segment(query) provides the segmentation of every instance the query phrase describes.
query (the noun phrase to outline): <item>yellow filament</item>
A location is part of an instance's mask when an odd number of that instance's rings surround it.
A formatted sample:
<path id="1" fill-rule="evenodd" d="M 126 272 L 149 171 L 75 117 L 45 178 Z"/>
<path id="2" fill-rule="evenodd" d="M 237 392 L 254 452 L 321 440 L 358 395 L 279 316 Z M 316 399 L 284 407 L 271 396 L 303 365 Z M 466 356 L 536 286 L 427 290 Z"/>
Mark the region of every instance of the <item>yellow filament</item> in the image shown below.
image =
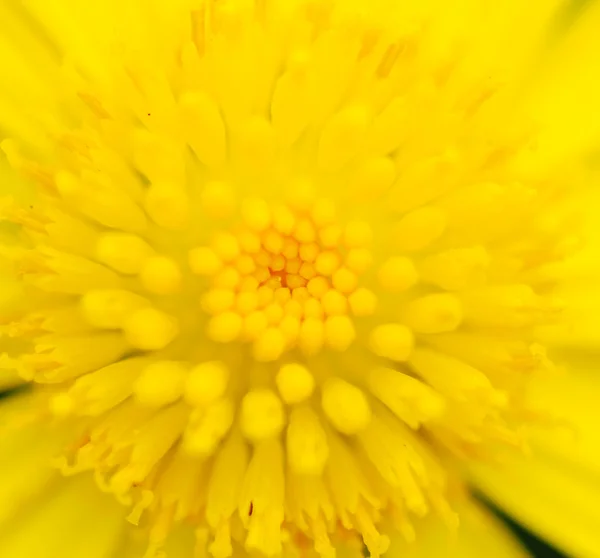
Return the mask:
<path id="1" fill-rule="evenodd" d="M 307 406 L 300 406 L 291 411 L 286 439 L 287 452 L 291 468 L 295 473 L 310 475 L 319 475 L 323 470 L 327 461 L 329 453 L 326 434 L 314 410 Z"/>

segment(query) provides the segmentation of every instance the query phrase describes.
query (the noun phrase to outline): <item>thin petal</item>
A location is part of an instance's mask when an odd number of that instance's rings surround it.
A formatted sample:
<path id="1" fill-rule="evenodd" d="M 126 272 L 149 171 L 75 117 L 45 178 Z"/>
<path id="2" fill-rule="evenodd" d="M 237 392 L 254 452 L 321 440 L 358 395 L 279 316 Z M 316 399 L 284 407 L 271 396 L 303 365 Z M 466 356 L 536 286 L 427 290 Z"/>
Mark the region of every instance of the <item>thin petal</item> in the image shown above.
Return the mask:
<path id="1" fill-rule="evenodd" d="M 482 506 L 473 501 L 463 501 L 455 508 L 458 514 L 460 523 L 457 531 L 452 531 L 438 518 L 431 517 L 421 522 L 417 527 L 417 540 L 413 543 L 408 543 L 398 537 L 392 539 L 392 543 L 389 552 L 385 555 L 389 558 L 427 558 L 447 556 L 454 558 L 479 558 L 483 556 L 487 558 L 527 558 L 528 554 L 496 518 Z"/>
<path id="2" fill-rule="evenodd" d="M 125 523 L 122 510 L 114 500 L 99 491 L 88 474 L 67 480 L 61 479 L 54 493 L 48 493 L 39 499 L 36 504 L 5 527 L 0 533 L 0 552 L 1 556 L 48 558 L 59 556 L 63 558 L 77 558 L 84 556 L 91 558 L 106 558 L 114 556 L 113 550 L 118 543 Z"/>
<path id="3" fill-rule="evenodd" d="M 522 523 L 542 537 L 572 555 L 581 558 L 597 558 L 600 545 L 600 533 L 598 529 L 598 510 L 597 503 L 600 498 L 600 489 L 598 478 L 587 477 L 576 467 L 569 467 L 564 464 L 549 461 L 524 463 L 503 470 L 475 469 L 475 478 L 480 488 L 498 505 L 517 520 Z"/>
<path id="4" fill-rule="evenodd" d="M 41 425 L 27 425 L 27 414 L 33 396 L 27 394 L 5 398 L 0 403 L 0 477 L 0 556 L 10 556 L 16 558 L 54 558 L 58 556 L 65 558 L 106 558 L 111 557 L 125 526 L 124 509 L 109 496 L 101 493 L 95 485 L 90 475 L 83 475 L 70 479 L 64 479 L 52 465 L 52 459 L 64 441 L 59 431 L 49 435 L 46 428 Z"/>
<path id="5" fill-rule="evenodd" d="M 477 485 L 498 505 L 538 534 L 572 555 L 582 558 L 599 557 L 600 533 L 598 526 L 598 502 L 600 498 L 600 434 L 598 430 L 600 390 L 596 368 L 574 371 L 569 375 L 540 383 L 535 394 L 539 407 L 551 409 L 571 427 L 559 427 L 536 435 L 533 443 L 534 459 L 514 459 L 499 468 L 477 466 L 472 468 Z"/>
<path id="6" fill-rule="evenodd" d="M 545 51 L 540 70 L 536 75 L 535 83 L 530 100 L 529 109 L 541 124 L 542 131 L 537 148 L 538 156 L 543 158 L 543 163 L 549 163 L 558 157 L 580 154 L 583 149 L 589 149 L 600 139 L 600 119 L 597 107 L 600 84 L 597 60 L 600 53 L 600 43 L 597 32 L 600 19 L 600 2 L 589 2 L 587 10 L 582 10 L 575 22 Z"/>

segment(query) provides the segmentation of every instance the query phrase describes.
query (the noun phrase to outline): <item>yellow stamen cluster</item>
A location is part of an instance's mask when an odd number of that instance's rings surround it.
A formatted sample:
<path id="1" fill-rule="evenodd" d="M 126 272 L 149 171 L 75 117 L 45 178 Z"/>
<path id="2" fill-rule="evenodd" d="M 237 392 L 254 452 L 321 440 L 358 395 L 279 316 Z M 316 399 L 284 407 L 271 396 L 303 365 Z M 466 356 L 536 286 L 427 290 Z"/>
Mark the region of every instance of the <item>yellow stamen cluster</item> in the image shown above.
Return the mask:
<path id="1" fill-rule="evenodd" d="M 201 302 L 202 309 L 211 316 L 206 331 L 208 337 L 217 343 L 227 343 L 239 340 L 252 343 L 252 356 L 259 362 L 275 362 L 286 352 L 298 348 L 305 355 L 317 354 L 324 346 L 344 352 L 354 340 L 356 334 L 352 316 L 366 316 L 375 313 L 377 300 L 375 294 L 360 285 L 360 279 L 373 259 L 370 249 L 373 233 L 367 221 L 353 221 L 342 226 L 337 223 L 335 206 L 330 200 L 317 198 L 313 191 L 304 191 L 300 202 L 292 195 L 289 203 L 273 206 L 261 199 L 243 199 L 240 204 L 240 227 L 231 232 L 216 231 L 209 245 L 192 248 L 189 254 L 189 264 L 193 273 L 207 278 L 208 286 Z M 217 219 L 222 215 L 211 206 L 208 214 Z M 335 229 L 336 244 L 329 241 Z"/>
<path id="2" fill-rule="evenodd" d="M 151 53 L 159 44 L 163 56 L 146 58 L 134 47 L 106 63 L 109 80 L 81 76 L 71 109 L 83 125 L 57 135 L 57 152 L 46 165 L 30 161 L 11 139 L 1 145 L 11 165 L 37 184 L 39 193 L 30 208 L 3 198 L 0 214 L 22 228 L 21 243 L 1 247 L 27 290 L 23 309 L 5 317 L 1 333 L 21 339 L 15 354 L 2 355 L 2 363 L 42 390 L 43 418 L 50 416 L 78 434 L 57 464 L 66 475 L 92 469 L 100 485 L 131 507 L 130 521 L 149 526 L 148 558 L 157 557 L 173 525 L 187 520 L 196 526 L 199 556 L 228 557 L 241 548 L 267 557 L 311 547 L 323 558 L 333 558 L 336 544 L 365 543 L 374 558 L 387 550 L 391 528 L 413 540 L 412 518 L 433 512 L 455 526 L 447 484 L 459 482 L 443 465 L 443 453 L 465 458 L 485 454 L 498 443 L 523 446 L 518 425 L 529 415 L 524 396 L 527 379 L 550 366 L 534 328 L 553 322 L 561 307 L 543 270 L 565 258 L 565 200 L 572 190 L 547 175 L 519 171 L 529 152 L 520 147 L 528 133 L 515 118 L 519 141 L 496 133 L 514 109 L 488 81 L 495 69 L 462 62 L 466 48 L 441 48 L 406 1 L 384 10 L 386 2 L 207 0 L 174 16 L 179 25 L 157 20 L 155 31 L 167 25 L 164 41 L 145 45 Z"/>

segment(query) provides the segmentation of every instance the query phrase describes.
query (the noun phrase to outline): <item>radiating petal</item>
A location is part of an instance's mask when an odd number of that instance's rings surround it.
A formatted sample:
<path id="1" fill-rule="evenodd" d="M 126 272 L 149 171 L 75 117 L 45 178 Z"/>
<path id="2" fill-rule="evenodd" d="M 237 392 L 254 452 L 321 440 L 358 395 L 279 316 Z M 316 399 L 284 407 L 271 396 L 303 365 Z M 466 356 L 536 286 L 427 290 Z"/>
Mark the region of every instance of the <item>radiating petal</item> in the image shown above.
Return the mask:
<path id="1" fill-rule="evenodd" d="M 598 504 L 600 496 L 600 387 L 597 357 L 590 358 L 586 369 L 581 366 L 567 375 L 538 383 L 534 392 L 539 408 L 546 409 L 559 420 L 542 431 L 534 433 L 532 445 L 533 455 L 530 459 L 510 457 L 498 467 L 471 466 L 478 487 L 495 503 L 516 519 L 544 538 L 570 554 L 582 558 L 596 558 L 600 551 L 600 531 L 598 527 Z"/>
<path id="2" fill-rule="evenodd" d="M 436 558 L 441 557 L 466 558 L 527 558 L 529 555 L 502 523 L 480 504 L 471 500 L 461 501 L 456 510 L 460 518 L 460 522 L 457 530 L 450 530 L 446 524 L 439 518 L 432 517 L 422 521 L 416 525 L 417 539 L 414 543 L 408 543 L 399 538 L 393 538 L 387 558 Z"/>

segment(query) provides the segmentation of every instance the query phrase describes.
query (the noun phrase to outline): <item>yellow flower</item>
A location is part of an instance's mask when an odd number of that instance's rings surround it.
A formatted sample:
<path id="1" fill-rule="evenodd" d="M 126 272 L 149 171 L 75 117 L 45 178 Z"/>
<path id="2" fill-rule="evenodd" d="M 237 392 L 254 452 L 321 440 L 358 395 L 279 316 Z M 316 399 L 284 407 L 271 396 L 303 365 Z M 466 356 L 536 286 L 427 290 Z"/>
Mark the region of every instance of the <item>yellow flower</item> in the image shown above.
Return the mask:
<path id="1" fill-rule="evenodd" d="M 598 423 L 596 378 L 570 371 L 564 347 L 597 349 L 597 320 L 586 303 L 599 300 L 595 271 L 593 142 L 597 130 L 597 5 L 583 15 L 574 3 L 532 2 L 361 0 L 118 0 L 82 4 L 74 0 L 11 2 L 0 2 L 0 62 L 9 82 L 0 95 L 2 197 L 0 241 L 1 384 L 30 387 L 2 403 L 2 460 L 6 465 L 0 503 L 1 556 L 27 557 L 227 557 L 240 554 L 332 557 L 347 554 L 426 556 L 524 556 L 523 551 L 470 495 L 472 485 L 576 556 L 598 556 L 594 491 L 600 491 L 598 450 L 588 441 L 576 451 L 558 437 L 560 412 L 587 437 Z M 560 470 L 542 469 L 524 456 L 531 448 L 540 455 L 568 455 L 587 470 L 592 488 Z M 551 426 L 551 438 L 537 433 L 540 426 Z M 50 463 L 71 480 L 60 482 Z M 562 514 L 573 509 L 576 528 Z"/>

